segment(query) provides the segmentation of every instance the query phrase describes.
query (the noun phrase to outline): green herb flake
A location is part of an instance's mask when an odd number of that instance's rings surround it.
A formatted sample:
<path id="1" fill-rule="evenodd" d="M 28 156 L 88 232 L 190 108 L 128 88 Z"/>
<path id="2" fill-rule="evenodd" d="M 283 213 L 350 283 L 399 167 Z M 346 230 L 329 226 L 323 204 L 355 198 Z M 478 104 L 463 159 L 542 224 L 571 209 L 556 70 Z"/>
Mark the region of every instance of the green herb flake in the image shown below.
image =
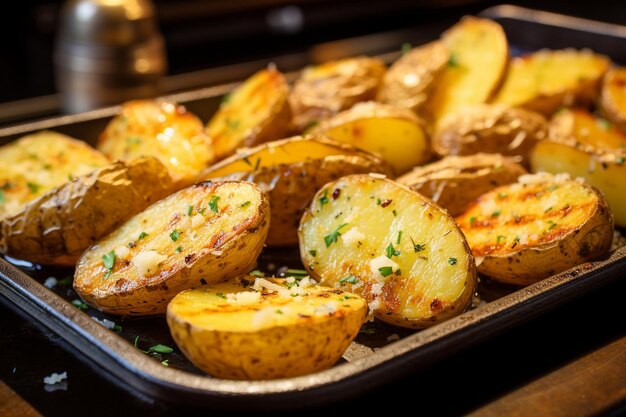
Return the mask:
<path id="1" fill-rule="evenodd" d="M 395 249 L 392 243 L 388 243 L 390 244 L 386 247 L 386 256 L 390 259 L 394 256 L 398 256 L 402 253 L 399 250 Z"/>
<path id="2" fill-rule="evenodd" d="M 448 259 L 448 263 L 453 266 L 457 264 L 457 258 L 452 257 Z"/>
<path id="3" fill-rule="evenodd" d="M 329 234 L 324 236 L 324 238 L 325 244 L 328 249 L 332 243 L 336 243 L 339 236 L 341 236 L 340 229 L 341 229 L 348 225 L 348 223 L 344 223 L 340 225 L 334 230 L 334 231 Z"/>
<path id="4" fill-rule="evenodd" d="M 160 363 L 164 366 L 169 367 L 169 360 L 167 359 L 163 361 Z"/>
<path id="5" fill-rule="evenodd" d="M 501 212 L 501 209 L 498 209 L 494 211 L 491 215 L 491 217 L 495 217 L 493 218 L 500 216 Z"/>
<path id="6" fill-rule="evenodd" d="M 5 202 L 5 195 L 4 190 L 0 189 L 0 204 Z"/>
<path id="7" fill-rule="evenodd" d="M 471 216 L 469 220 L 470 224 L 470 226 L 473 226 L 477 219 L 475 216 Z"/>
<path id="8" fill-rule="evenodd" d="M 521 239 L 519 235 L 517 235 L 516 237 L 515 235 L 514 242 L 515 243 L 519 243 Z"/>
<path id="9" fill-rule="evenodd" d="M 138 344 L 139 336 L 136 336 L 134 339 L 134 340 L 133 344 L 135 348 L 138 348 Z"/>
<path id="10" fill-rule="evenodd" d="M 227 93 L 222 97 L 221 104 L 225 104 L 229 102 L 232 96 L 231 93 Z"/>
<path id="11" fill-rule="evenodd" d="M 612 125 L 608 120 L 602 118 L 598 118 L 597 120 L 597 124 L 601 129 L 606 131 L 611 129 Z"/>
<path id="12" fill-rule="evenodd" d="M 416 244 L 412 237 L 410 237 L 410 239 L 413 245 L 414 253 L 417 253 L 422 251 L 425 250 L 426 244 Z"/>
<path id="13" fill-rule="evenodd" d="M 240 208 L 244 208 L 250 205 L 251 203 L 252 202 L 248 200 L 244 202 L 239 205 Z"/>
<path id="14" fill-rule="evenodd" d="M 122 330 L 122 326 L 117 324 L 115 324 L 112 329 L 113 331 L 117 332 L 121 332 Z"/>
<path id="15" fill-rule="evenodd" d="M 339 280 L 339 284 L 342 285 L 347 284 L 345 283 L 352 284 L 356 284 L 360 281 L 359 280 L 356 276 L 352 275 L 349 275 Z"/>
<path id="16" fill-rule="evenodd" d="M 413 48 L 411 43 L 410 43 L 407 42 L 402 44 L 401 49 L 402 54 L 405 54 L 409 52 Z"/>
<path id="17" fill-rule="evenodd" d="M 384 266 L 386 267 L 382 267 L 378 268 L 378 270 L 384 278 L 392 274 L 393 272 L 393 270 L 391 266 Z"/>
<path id="18" fill-rule="evenodd" d="M 505 236 L 499 235 L 497 237 L 497 244 L 499 244 L 503 241 L 505 240 Z"/>
<path id="19" fill-rule="evenodd" d="M 65 286 L 63 287 L 71 286 L 73 283 L 73 278 L 72 276 L 68 276 L 58 281 L 57 286 Z"/>
<path id="20" fill-rule="evenodd" d="M 275 312 L 276 314 L 283 315 L 283 311 L 279 309 L 276 309 Z"/>
<path id="21" fill-rule="evenodd" d="M 617 157 L 615 161 L 616 164 L 623 165 L 626 161 L 626 160 L 624 156 L 619 156 L 621 157 Z"/>
<path id="22" fill-rule="evenodd" d="M 108 278 L 112 272 L 115 262 L 116 258 L 116 254 L 113 250 L 108 253 L 102 256 L 103 263 L 107 271 L 105 274 L 104 278 Z"/>
<path id="23" fill-rule="evenodd" d="M 236 130 L 239 126 L 240 122 L 239 120 L 235 120 L 225 119 L 225 122 L 226 124 L 230 130 Z"/>
<path id="24" fill-rule="evenodd" d="M 177 229 L 174 229 L 170 234 L 170 236 L 171 240 L 175 242 L 178 240 L 181 233 L 182 232 Z"/>
<path id="25" fill-rule="evenodd" d="M 309 250 L 309 254 L 313 257 L 316 257 L 317 251 L 315 250 Z"/>
<path id="26" fill-rule="evenodd" d="M 126 143 L 130 145 L 137 145 L 141 143 L 142 141 L 141 137 L 137 136 L 130 136 L 126 138 Z"/>
<path id="27" fill-rule="evenodd" d="M 244 158 L 243 156 L 243 160 L 247 165 L 252 166 L 252 165 L 248 157 L 249 156 L 245 156 Z"/>
<path id="28" fill-rule="evenodd" d="M 452 53 L 450 56 L 448 63 L 449 68 L 450 67 L 455 67 L 453 68 L 459 67 L 458 56 L 456 53 Z"/>
<path id="29" fill-rule="evenodd" d="M 32 182 L 27 182 L 27 185 L 30 190 L 31 193 L 34 194 L 38 193 L 39 189 L 40 189 L 40 185 L 37 184 Z"/>
<path id="30" fill-rule="evenodd" d="M 211 197 L 211 199 L 208 204 L 211 211 L 215 212 L 213 213 L 218 213 L 218 201 L 220 200 L 220 196 L 215 195 Z"/>
<path id="31" fill-rule="evenodd" d="M 144 239 L 145 237 L 149 236 L 149 234 L 143 231 L 139 234 L 139 235 L 137 239 L 140 240 Z"/>
<path id="32" fill-rule="evenodd" d="M 547 230 L 548 231 L 550 231 L 554 229 L 558 224 L 555 222 L 551 220 L 549 220 L 546 222 L 550 225 Z"/>
<path id="33" fill-rule="evenodd" d="M 187 210 L 187 215 L 190 216 L 192 215 L 193 209 L 193 205 L 188 205 Z"/>
<path id="34" fill-rule="evenodd" d="M 75 178 L 71 173 L 69 174 L 68 175 L 68 179 L 69 181 L 73 181 Z"/>
<path id="35" fill-rule="evenodd" d="M 148 352 L 155 353 L 168 354 L 173 352 L 173 348 L 163 344 L 158 344 L 153 346 L 148 349 Z"/>
<path id="36" fill-rule="evenodd" d="M 559 188 L 559 185 L 555 184 L 551 185 L 548 189 L 551 191 L 554 191 Z"/>
<path id="37" fill-rule="evenodd" d="M 505 199 L 507 196 L 507 194 L 503 192 L 499 192 L 498 194 L 498 198 L 501 199 Z"/>
<path id="38" fill-rule="evenodd" d="M 86 310 L 88 309 L 88 305 L 83 302 L 83 301 L 79 299 L 75 299 L 71 301 L 71 304 L 81 310 Z"/>
<path id="39" fill-rule="evenodd" d="M 182 251 L 182 246 L 178 246 L 175 250 L 176 253 L 181 253 Z"/>
<path id="40" fill-rule="evenodd" d="M 359 334 L 372 335 L 374 335 L 376 332 L 376 328 L 364 327 L 359 330 Z"/>
<path id="41" fill-rule="evenodd" d="M 328 190 L 324 190 L 324 193 L 320 199 L 319 198 L 320 204 L 320 208 L 321 208 L 326 204 L 329 202 L 327 195 L 328 194 Z"/>
<path id="42" fill-rule="evenodd" d="M 381 205 L 382 201 L 380 198 L 377 198 L 376 200 L 376 204 L 379 205 Z"/>
<path id="43" fill-rule="evenodd" d="M 214 294 L 216 295 L 216 296 L 223 299 L 227 299 L 226 295 L 220 292 Z"/>
<path id="44" fill-rule="evenodd" d="M 399 230 L 397 237 L 396 244 L 398 244 L 398 246 L 401 242 L 402 233 L 404 232 L 400 231 Z"/>
<path id="45" fill-rule="evenodd" d="M 316 119 L 312 119 L 306 124 L 303 130 L 303 133 L 307 133 L 318 125 L 319 125 L 320 121 Z"/>
<path id="46" fill-rule="evenodd" d="M 397 212 L 394 208 L 392 211 L 393 216 L 396 217 L 397 216 Z"/>
<path id="47" fill-rule="evenodd" d="M 257 269 L 253 270 L 248 274 L 258 277 L 265 277 L 265 274 L 261 271 Z"/>
<path id="48" fill-rule="evenodd" d="M 545 213 L 551 212 L 550 211 L 554 208 L 551 206 L 547 208 L 544 212 Z"/>

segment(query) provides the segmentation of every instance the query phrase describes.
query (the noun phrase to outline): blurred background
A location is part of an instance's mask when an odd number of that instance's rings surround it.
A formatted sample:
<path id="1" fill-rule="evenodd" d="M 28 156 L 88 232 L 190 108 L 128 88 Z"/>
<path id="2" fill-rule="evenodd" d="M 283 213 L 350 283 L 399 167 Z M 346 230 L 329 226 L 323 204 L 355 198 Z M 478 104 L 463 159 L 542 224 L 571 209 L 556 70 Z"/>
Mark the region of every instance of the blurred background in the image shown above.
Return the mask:
<path id="1" fill-rule="evenodd" d="M 380 53 L 401 47 L 403 35 L 413 37 L 405 40 L 417 43 L 432 39 L 465 14 L 474 14 L 501 2 L 469 0 L 426 1 L 422 0 L 363 0 L 357 1 L 335 0 L 153 0 L 158 28 L 164 40 L 168 67 L 161 90 L 163 95 L 241 79 L 271 61 L 276 62 L 283 71 L 295 70 L 309 63 L 359 53 Z M 3 14 L 0 56 L 0 124 L 10 124 L 63 113 L 57 92 L 53 53 L 60 22 L 60 13 L 64 2 L 60 0 L 23 0 L 11 3 L 12 12 Z M 626 9 L 622 2 L 598 1 L 590 2 L 568 1 L 520 1 L 507 3 L 626 25 Z M 361 37 L 358 42 L 340 42 L 353 37 Z M 382 36 L 371 36 L 381 33 L 392 33 Z"/>

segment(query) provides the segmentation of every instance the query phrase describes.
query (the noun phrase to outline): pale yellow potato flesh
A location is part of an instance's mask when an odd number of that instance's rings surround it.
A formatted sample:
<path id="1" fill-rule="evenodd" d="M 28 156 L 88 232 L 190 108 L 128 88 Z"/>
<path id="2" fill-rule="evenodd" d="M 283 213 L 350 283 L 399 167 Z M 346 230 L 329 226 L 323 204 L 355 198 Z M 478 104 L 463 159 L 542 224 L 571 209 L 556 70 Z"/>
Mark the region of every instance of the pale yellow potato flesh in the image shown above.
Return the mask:
<path id="1" fill-rule="evenodd" d="M 506 36 L 501 26 L 492 20 L 468 16 L 442 34 L 441 40 L 450 52 L 450 60 L 429 97 L 425 109 L 426 118 L 435 131 L 443 117 L 454 113 L 467 106 L 486 102 L 498 88 L 506 72 L 509 59 L 509 50 Z"/>
<path id="2" fill-rule="evenodd" d="M 508 73 L 501 88 L 493 99 L 493 102 L 529 109 L 549 116 L 563 106 L 571 106 L 577 104 L 588 104 L 598 96 L 600 85 L 602 78 L 609 68 L 611 62 L 608 57 L 586 50 L 566 49 L 562 50 L 543 50 L 523 56 L 512 58 Z"/>
<path id="3" fill-rule="evenodd" d="M 173 102 L 157 99 L 159 100 L 137 100 L 124 103 L 120 114 L 112 119 L 101 134 L 96 147 L 112 160 L 149 156 L 157 157 L 168 169 L 177 189 L 190 185 L 196 181 L 199 173 L 215 159 L 211 141 L 205 131 L 202 121 L 183 106 Z"/>
<path id="4" fill-rule="evenodd" d="M 286 136 L 290 129 L 291 113 L 288 101 L 289 87 L 285 78 L 277 69 L 271 67 L 259 71 L 246 80 L 226 97 L 219 109 L 212 117 L 207 125 L 207 131 L 212 140 L 216 160 L 220 160 L 232 154 L 240 147 L 257 145 L 266 141 L 280 139 Z"/>
<path id="5" fill-rule="evenodd" d="M 356 336 L 366 316 L 368 306 L 360 296 L 329 288 L 312 286 L 300 288 L 294 280 L 286 286 L 285 278 L 264 280 L 280 287 L 285 294 L 260 289 L 256 291 L 238 281 L 217 284 L 180 293 L 170 303 L 167 310 L 167 320 L 172 336 L 185 355 L 199 368 L 216 377 L 227 379 L 240 379 L 251 380 L 285 378 L 314 373 L 328 368 L 337 362 L 346 348 Z M 256 277 L 246 276 L 244 282 L 251 285 Z M 246 301 L 245 296 L 252 297 Z"/>
<path id="6" fill-rule="evenodd" d="M 474 259 L 462 233 L 448 213 L 421 195 L 395 182 L 376 175 L 352 175 L 328 184 L 320 190 L 302 219 L 299 232 L 302 261 L 308 272 L 324 285 L 345 289 L 360 295 L 366 299 L 377 318 L 391 324 L 412 328 L 424 328 L 463 312 L 471 302 L 477 282 Z"/>
<path id="7" fill-rule="evenodd" d="M 322 123 L 313 132 L 324 135 L 333 140 L 343 143 L 347 143 L 356 147 L 379 155 L 390 164 L 398 175 L 403 173 L 416 166 L 427 162 L 431 157 L 429 139 L 422 126 L 421 122 L 412 111 L 400 107 L 372 102 L 360 103 Z"/>
<path id="8" fill-rule="evenodd" d="M 558 141 L 567 143 L 574 146 L 577 144 L 586 147 L 591 146 L 599 151 L 618 152 L 626 152 L 626 135 L 611 123 L 604 119 L 593 115 L 586 110 L 578 109 L 563 109 L 554 115 L 550 122 L 549 134 L 549 138 Z"/>
<path id="9" fill-rule="evenodd" d="M 43 131 L 27 135 L 9 144 L 0 147 L 0 218 L 18 212 L 29 202 L 43 195 L 47 192 L 79 176 L 87 174 L 108 164 L 109 160 L 101 153 L 84 142 L 53 131 Z"/>
<path id="10" fill-rule="evenodd" d="M 504 185 L 484 194 L 462 215 L 455 218 L 465 235 L 474 255 L 478 260 L 478 271 L 500 282 L 518 285 L 528 285 L 567 269 L 606 254 L 610 248 L 613 236 L 613 219 L 607 203 L 599 191 L 585 183 L 544 174 L 522 176 L 519 183 Z"/>
<path id="11" fill-rule="evenodd" d="M 182 190 L 156 203 L 133 217 L 109 235 L 86 250 L 76 266 L 74 288 L 85 302 L 105 312 L 124 315 L 164 314 L 168 302 L 180 291 L 209 283 L 217 283 L 240 275 L 252 269 L 265 241 L 269 224 L 269 207 L 266 197 L 256 185 L 245 182 L 228 181 L 224 182 L 201 182 Z"/>
<path id="12" fill-rule="evenodd" d="M 600 99 L 600 106 L 602 111 L 610 120 L 618 125 L 620 129 L 626 132 L 626 67 L 617 67 L 608 71 L 603 80 Z"/>

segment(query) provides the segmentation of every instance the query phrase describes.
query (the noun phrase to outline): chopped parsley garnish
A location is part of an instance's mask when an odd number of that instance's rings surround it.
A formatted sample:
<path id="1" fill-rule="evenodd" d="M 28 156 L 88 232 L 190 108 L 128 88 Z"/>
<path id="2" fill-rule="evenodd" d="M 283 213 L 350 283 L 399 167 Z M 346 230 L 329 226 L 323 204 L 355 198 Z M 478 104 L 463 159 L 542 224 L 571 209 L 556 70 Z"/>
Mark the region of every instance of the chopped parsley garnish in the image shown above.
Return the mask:
<path id="1" fill-rule="evenodd" d="M 394 248 L 393 244 L 392 243 L 388 243 L 390 244 L 386 247 L 386 256 L 390 259 L 394 256 L 398 256 L 402 253 L 401 252 Z"/>
<path id="2" fill-rule="evenodd" d="M 225 122 L 229 129 L 234 130 L 235 130 L 239 127 L 240 121 L 238 120 L 234 120 L 226 119 Z"/>
<path id="3" fill-rule="evenodd" d="M 73 181 L 75 178 L 71 173 L 69 174 L 68 175 L 68 179 L 69 181 Z"/>
<path id="4" fill-rule="evenodd" d="M 557 223 L 553 222 L 555 221 L 549 220 L 546 222 L 550 225 L 547 230 L 547 231 L 551 231 L 553 229 L 557 226 Z"/>
<path id="5" fill-rule="evenodd" d="M 420 252 L 424 250 L 425 250 L 426 244 L 416 244 L 411 236 L 410 238 L 413 245 L 414 253 Z"/>
<path id="6" fill-rule="evenodd" d="M 233 93 L 227 93 L 222 97 L 221 104 L 225 104 L 229 102 L 231 98 L 231 94 Z"/>
<path id="7" fill-rule="evenodd" d="M 314 257 L 316 257 L 317 252 L 315 251 L 317 250 L 309 250 L 309 254 Z"/>
<path id="8" fill-rule="evenodd" d="M 491 215 L 491 217 L 497 217 L 501 214 L 501 210 L 499 209 L 495 210 Z"/>
<path id="9" fill-rule="evenodd" d="M 503 192 L 499 192 L 498 194 L 498 198 L 501 199 L 505 199 L 507 196 L 507 194 Z"/>
<path id="10" fill-rule="evenodd" d="M 257 277 L 263 277 L 266 275 L 263 272 L 257 269 L 254 270 L 249 273 L 249 274 Z"/>
<path id="11" fill-rule="evenodd" d="M 324 193 L 320 199 L 319 198 L 320 203 L 320 207 L 322 207 L 329 202 L 327 195 L 328 191 L 326 190 L 325 189 Z"/>
<path id="12" fill-rule="evenodd" d="M 377 198 L 376 203 L 377 205 L 381 205 L 382 201 L 380 198 Z"/>
<path id="13" fill-rule="evenodd" d="M 72 304 L 76 307 L 81 310 L 87 310 L 88 308 L 87 304 L 85 304 L 82 300 L 78 299 L 75 299 L 71 301 L 71 305 Z"/>
<path id="14" fill-rule="evenodd" d="M 73 282 L 73 278 L 72 276 L 68 276 L 58 281 L 57 284 L 59 286 L 71 286 Z"/>
<path id="15" fill-rule="evenodd" d="M 505 236 L 499 235 L 497 237 L 497 244 L 500 244 L 504 239 L 505 241 Z"/>
<path id="16" fill-rule="evenodd" d="M 340 229 L 341 229 L 349 224 L 348 223 L 344 223 L 340 225 L 334 230 L 334 231 L 329 234 L 324 236 L 324 238 L 325 244 L 328 249 L 332 243 L 336 243 L 339 236 L 341 236 Z"/>
<path id="17" fill-rule="evenodd" d="M 359 330 L 359 334 L 372 335 L 374 335 L 376 332 L 376 328 L 364 327 Z"/>
<path id="18" fill-rule="evenodd" d="M 393 216 L 396 217 L 397 216 L 397 212 L 394 208 L 392 211 Z"/>
<path id="19" fill-rule="evenodd" d="M 212 196 L 210 201 L 209 201 L 208 205 L 211 211 L 215 212 L 213 213 L 218 213 L 218 201 L 220 200 L 220 196 L 215 195 L 213 196 Z"/>
<path id="20" fill-rule="evenodd" d="M 459 65 L 458 60 L 458 56 L 456 53 L 452 53 L 450 56 L 448 63 L 448 66 L 451 67 L 458 67 Z"/>
<path id="21" fill-rule="evenodd" d="M 225 299 L 227 298 L 226 295 L 220 292 L 216 293 L 215 295 L 220 298 Z"/>
<path id="22" fill-rule="evenodd" d="M 405 54 L 411 50 L 413 48 L 411 44 L 407 42 L 405 43 L 403 43 L 401 47 L 401 51 L 404 55 Z"/>
<path id="23" fill-rule="evenodd" d="M 550 186 L 549 189 L 550 191 L 554 191 L 559 188 L 559 185 L 555 184 L 554 184 Z"/>
<path id="24" fill-rule="evenodd" d="M 245 156 L 244 155 L 243 160 L 247 165 L 252 166 L 252 165 L 248 157 L 249 156 Z"/>
<path id="25" fill-rule="evenodd" d="M 113 250 L 108 253 L 102 256 L 103 263 L 107 271 L 104 276 L 104 278 L 108 278 L 112 272 L 115 262 L 116 258 L 116 254 Z"/>
<path id="26" fill-rule="evenodd" d="M 403 231 L 399 231 L 397 237 L 396 244 L 400 244 Z"/>
<path id="27" fill-rule="evenodd" d="M 148 352 L 160 353 L 164 354 L 168 354 L 173 352 L 173 348 L 163 344 L 158 344 L 153 346 L 148 349 Z"/>
<path id="28" fill-rule="evenodd" d="M 27 182 L 27 185 L 30 190 L 31 193 L 35 194 L 39 191 L 40 187 L 41 186 L 37 184 L 32 182 Z"/>
<path id="29" fill-rule="evenodd" d="M 176 242 L 178 240 L 181 233 L 177 228 L 170 233 L 170 237 L 172 241 Z"/>
<path id="30" fill-rule="evenodd" d="M 308 276 L 308 274 L 306 270 L 298 269 L 285 269 L 287 270 L 281 274 L 286 277 L 303 278 L 303 277 Z"/>
<path id="31" fill-rule="evenodd" d="M 178 253 L 182 252 L 182 246 L 178 246 L 175 250 L 176 253 Z"/>
<path id="32" fill-rule="evenodd" d="M 188 205 L 187 210 L 187 215 L 190 216 L 192 215 L 193 209 L 193 205 Z"/>
<path id="33" fill-rule="evenodd" d="M 126 143 L 130 145 L 133 145 L 140 144 L 142 140 L 141 137 L 137 136 L 130 136 L 126 138 Z"/>
<path id="34" fill-rule="evenodd" d="M 615 162 L 620 165 L 623 165 L 624 164 L 626 160 L 625 157 L 621 156 L 622 157 L 617 157 Z"/>
<path id="35" fill-rule="evenodd" d="M 249 206 L 251 203 L 252 202 L 248 200 L 244 202 L 239 205 L 239 207 L 243 208 Z"/>
<path id="36" fill-rule="evenodd" d="M 315 119 L 311 119 L 306 125 L 303 130 L 304 133 L 306 133 L 314 128 L 320 123 L 319 120 Z"/>
<path id="37" fill-rule="evenodd" d="M 278 309 L 276 309 L 275 312 L 277 314 L 283 315 L 281 314 L 283 314 L 282 310 Z"/>
<path id="38" fill-rule="evenodd" d="M 471 216 L 469 220 L 470 224 L 470 226 L 473 226 L 474 222 L 475 223 L 477 219 L 475 216 Z"/>
<path id="39" fill-rule="evenodd" d="M 46 170 L 50 170 L 52 167 L 52 165 L 48 163 L 47 163 L 43 165 L 43 169 Z"/>
<path id="40" fill-rule="evenodd" d="M 0 203 L 4 203 L 5 201 L 5 194 L 3 189 L 0 189 Z"/>
<path id="41" fill-rule="evenodd" d="M 514 241 L 514 243 L 519 243 L 521 238 L 520 238 L 519 234 L 518 236 L 515 236 Z"/>
<path id="42" fill-rule="evenodd" d="M 451 257 L 450 259 L 449 257 L 448 263 L 451 265 L 456 265 L 457 263 L 457 258 Z"/>
<path id="43" fill-rule="evenodd" d="M 117 324 L 115 324 L 112 329 L 113 331 L 120 332 L 122 331 L 122 326 Z"/>
<path id="44" fill-rule="evenodd" d="M 601 118 L 598 118 L 597 121 L 598 126 L 602 129 L 604 130 L 608 130 L 611 129 L 612 126 L 610 122 L 605 119 Z"/>
<path id="45" fill-rule="evenodd" d="M 382 267 L 378 268 L 378 270 L 384 278 L 392 274 L 393 272 L 393 270 L 391 266 L 384 266 L 386 267 Z"/>
<path id="46" fill-rule="evenodd" d="M 168 367 L 169 365 L 169 360 L 167 359 L 165 360 L 160 363 L 164 366 Z"/>
<path id="47" fill-rule="evenodd" d="M 134 340 L 133 344 L 135 348 L 138 348 L 138 344 L 139 336 L 136 336 L 134 339 Z"/>
<path id="48" fill-rule="evenodd" d="M 137 239 L 138 240 L 144 239 L 145 237 L 149 236 L 149 234 L 145 232 L 142 231 L 139 235 Z"/>
<path id="49" fill-rule="evenodd" d="M 356 284 L 360 281 L 359 280 L 356 276 L 352 275 L 349 275 L 339 280 L 339 284 L 342 285 L 347 283 L 352 284 Z"/>
<path id="50" fill-rule="evenodd" d="M 547 208 L 544 212 L 545 213 L 547 213 L 553 209 L 553 207 L 551 206 Z"/>

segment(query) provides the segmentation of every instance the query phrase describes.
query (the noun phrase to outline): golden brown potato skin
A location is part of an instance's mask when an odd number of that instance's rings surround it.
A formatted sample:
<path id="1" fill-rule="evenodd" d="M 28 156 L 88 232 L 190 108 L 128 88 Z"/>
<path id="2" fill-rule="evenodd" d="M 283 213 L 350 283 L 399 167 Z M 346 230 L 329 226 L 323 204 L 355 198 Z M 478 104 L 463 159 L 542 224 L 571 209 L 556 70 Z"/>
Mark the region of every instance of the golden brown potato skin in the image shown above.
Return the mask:
<path id="1" fill-rule="evenodd" d="M 195 182 L 199 173 L 214 160 L 212 142 L 205 132 L 204 125 L 198 117 L 187 111 L 185 107 L 176 103 L 160 99 L 155 100 L 136 100 L 124 103 L 120 114 L 112 119 L 99 137 L 97 148 L 112 160 L 125 159 L 144 156 L 152 156 L 158 158 L 168 169 L 177 190 Z"/>
<path id="2" fill-rule="evenodd" d="M 256 146 L 261 143 L 286 137 L 290 129 L 291 117 L 291 110 L 288 102 L 289 92 L 289 87 L 283 74 L 273 67 L 259 71 L 245 81 L 226 97 L 219 109 L 207 124 L 207 131 L 212 140 L 216 161 L 231 155 L 240 147 Z"/>
<path id="3" fill-rule="evenodd" d="M 598 190 L 582 182 L 552 176 L 546 173 L 521 177 L 520 183 L 501 186 L 483 195 L 462 215 L 455 219 L 465 234 L 474 255 L 477 259 L 479 272 L 500 282 L 518 285 L 528 285 L 570 268 L 606 254 L 610 248 L 613 236 L 613 218 L 605 198 Z"/>
<path id="4" fill-rule="evenodd" d="M 548 123 L 544 117 L 537 113 L 527 110 L 500 105 L 483 104 L 465 108 L 457 113 L 451 115 L 442 121 L 441 125 L 432 138 L 433 150 L 441 156 L 456 155 L 469 155 L 481 152 L 488 153 L 499 153 L 506 156 L 521 156 L 525 163 L 532 147 L 539 141 L 547 137 Z"/>
<path id="5" fill-rule="evenodd" d="M 165 167 L 156 158 L 139 158 L 126 161 L 118 161 L 87 175 L 79 177 L 57 188 L 52 190 L 26 205 L 22 210 L 0 220 L 0 252 L 18 258 L 38 263 L 73 266 L 84 250 L 132 216 L 168 194 L 171 189 L 171 179 Z"/>
<path id="6" fill-rule="evenodd" d="M 77 263 L 74 280 L 74 288 L 83 300 L 98 309 L 115 315 L 145 315 L 164 314 L 169 301 L 181 291 L 203 285 L 221 282 L 238 276 L 252 269 L 263 246 L 269 226 L 269 207 L 266 197 L 256 185 L 251 183 L 230 181 L 212 183 L 207 181 L 195 184 L 159 201 L 131 218 L 107 236 L 85 251 Z M 106 256 L 112 252 L 116 253 L 110 270 L 105 263 Z M 200 222 L 196 223 L 193 216 L 199 216 Z M 145 263 L 147 254 L 151 258 Z"/>
<path id="7" fill-rule="evenodd" d="M 383 103 L 390 104 L 409 109 L 420 114 L 423 106 L 434 87 L 440 76 L 446 68 L 450 59 L 450 52 L 443 42 L 435 41 L 415 48 L 407 52 L 395 62 L 391 66 L 385 74 L 376 99 Z"/>
<path id="8" fill-rule="evenodd" d="M 289 99 L 293 115 L 293 124 L 297 132 L 303 132 L 313 125 L 351 107 L 359 101 L 374 100 L 386 68 L 382 60 L 363 56 L 347 58 L 306 68 L 295 83 Z"/>
<path id="9" fill-rule="evenodd" d="M 262 291 L 259 300 L 245 305 L 239 305 L 229 300 L 230 295 L 255 292 L 234 281 L 185 291 L 176 296 L 168 306 L 167 320 L 172 336 L 185 355 L 197 366 L 215 377 L 242 380 L 259 380 L 294 377 L 321 371 L 334 365 L 357 334 L 367 314 L 367 303 L 357 295 L 326 287 L 310 286 L 304 289 L 307 293 L 282 296 L 278 293 Z M 268 279 L 288 291 L 283 280 Z M 246 276 L 248 282 L 255 282 L 254 277 Z"/>
<path id="10" fill-rule="evenodd" d="M 463 213 L 472 202 L 481 195 L 501 185 L 516 182 L 519 176 L 528 173 L 514 158 L 503 156 L 499 154 L 482 154 L 478 154 L 458 157 L 454 156 L 448 156 L 436 162 L 420 167 L 396 179 L 399 183 L 403 184 L 425 196 L 430 198 L 440 206 L 445 208 L 453 217 Z"/>
<path id="11" fill-rule="evenodd" d="M 286 246 L 298 244 L 297 230 L 302 214 L 309 205 L 314 194 L 326 183 L 349 174 L 376 172 L 391 174 L 391 168 L 380 158 L 346 144 L 339 144 L 315 135 L 269 142 L 258 147 L 243 150 L 238 154 L 224 160 L 205 171 L 202 178 L 214 180 L 242 180 L 256 182 L 268 195 L 271 208 L 271 225 L 266 244 L 272 246 Z"/>
<path id="12" fill-rule="evenodd" d="M 603 112 L 609 120 L 618 125 L 619 128 L 626 132 L 626 67 L 619 67 L 608 71 L 603 80 L 600 99 L 600 106 Z"/>

